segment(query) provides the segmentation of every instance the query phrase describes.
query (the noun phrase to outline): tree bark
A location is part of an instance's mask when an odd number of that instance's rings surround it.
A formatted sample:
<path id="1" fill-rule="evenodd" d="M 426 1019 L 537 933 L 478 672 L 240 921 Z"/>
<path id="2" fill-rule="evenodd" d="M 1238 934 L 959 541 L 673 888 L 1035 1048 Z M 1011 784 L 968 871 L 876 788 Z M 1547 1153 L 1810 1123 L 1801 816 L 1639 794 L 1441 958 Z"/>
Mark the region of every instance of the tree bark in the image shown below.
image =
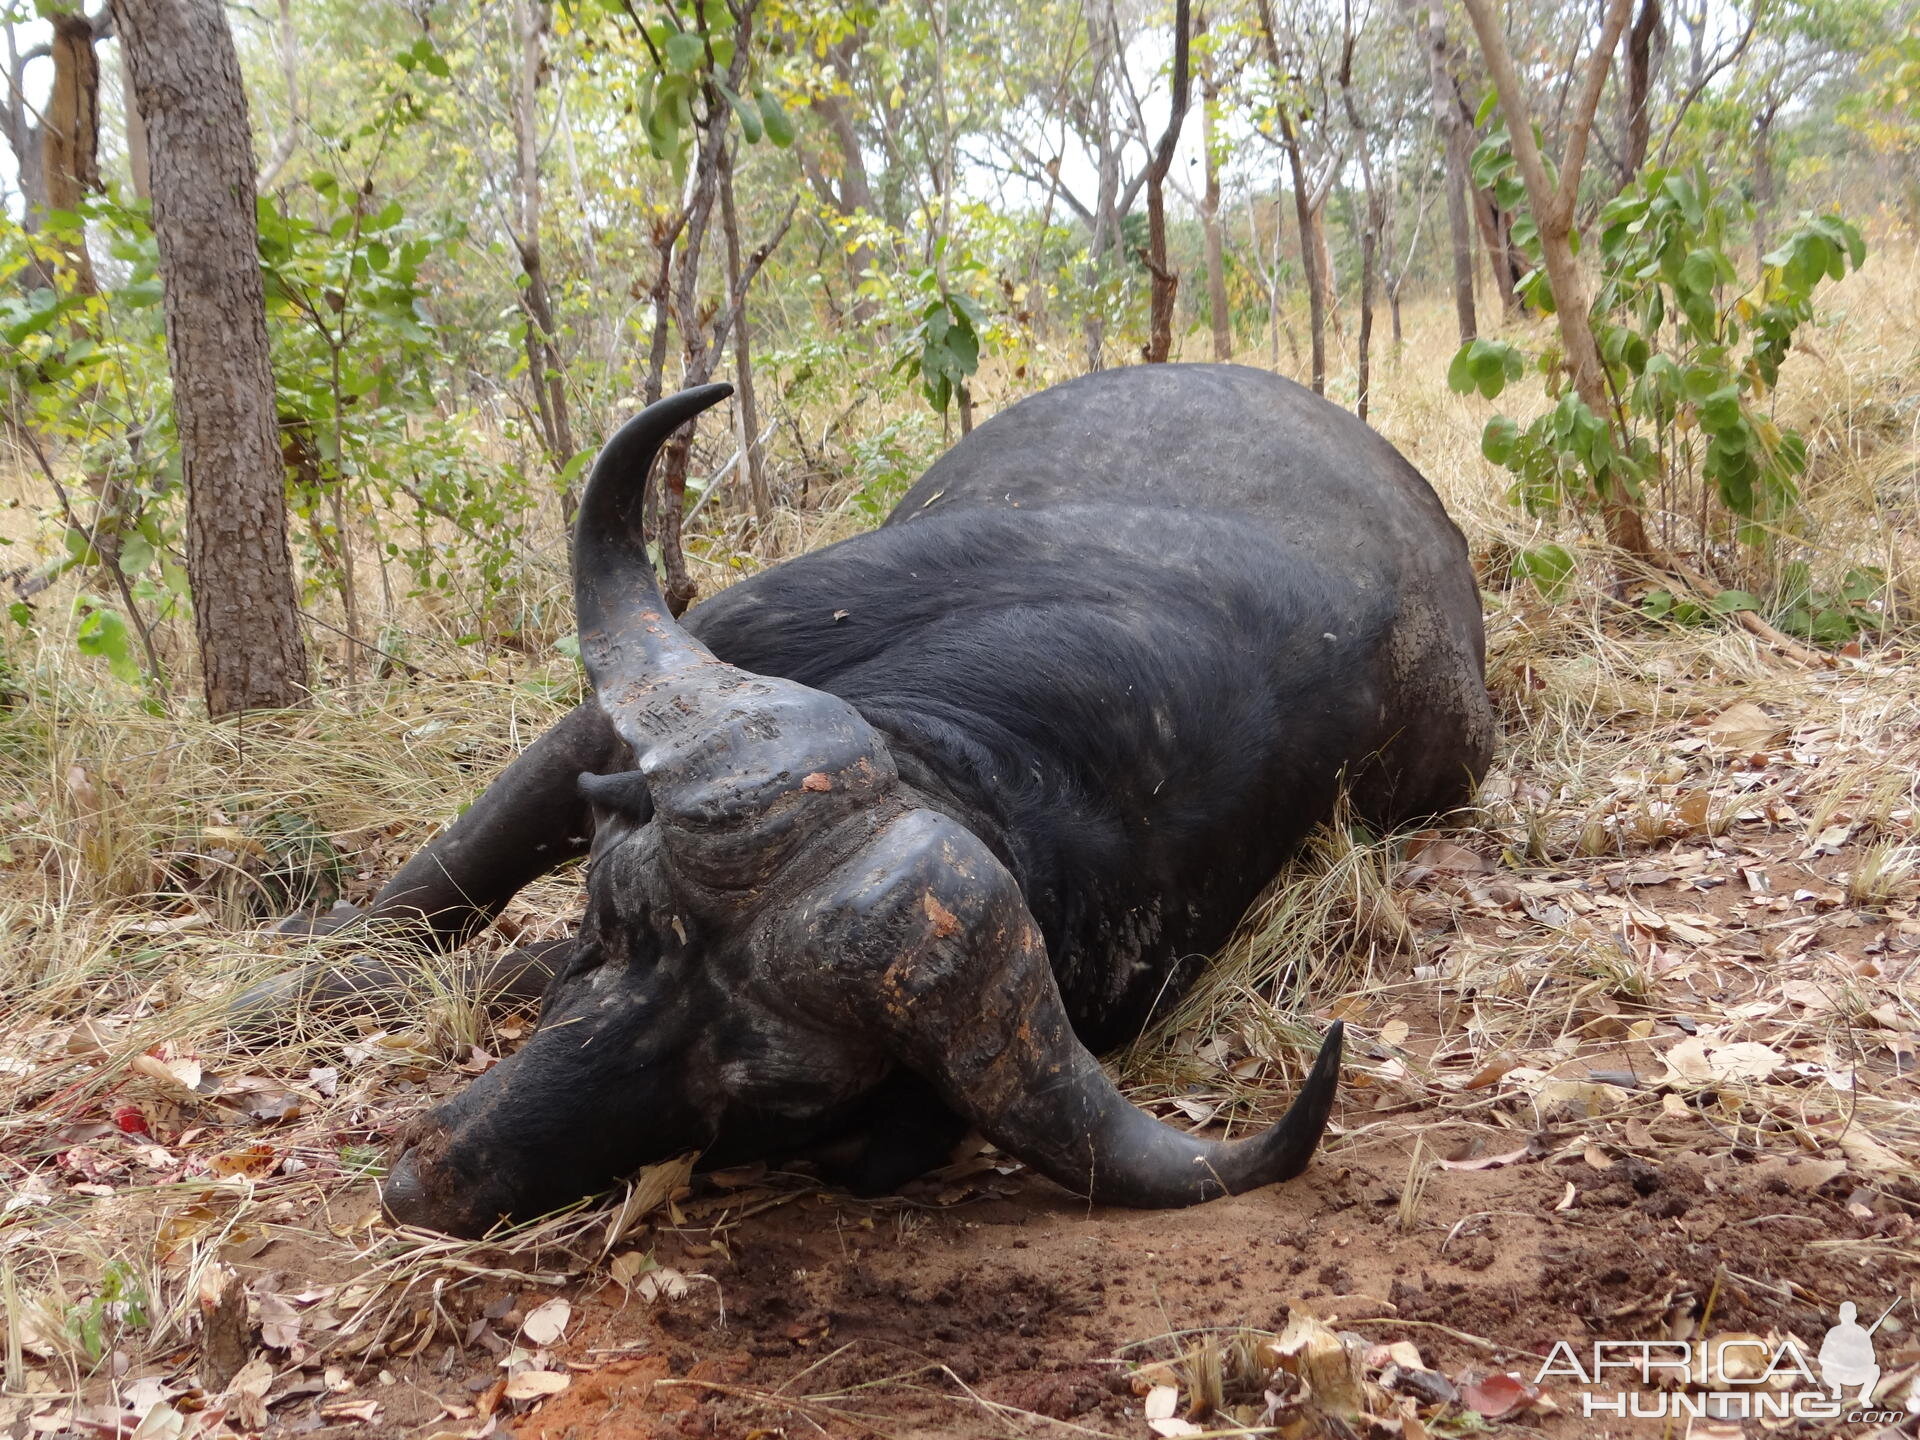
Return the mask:
<path id="1" fill-rule="evenodd" d="M 515 194 L 517 211 L 514 238 L 526 281 L 520 295 L 525 321 L 525 343 L 530 379 L 548 461 L 556 476 L 563 474 L 575 451 L 565 384 L 564 366 L 557 347 L 555 317 L 545 277 L 541 242 L 542 194 L 538 132 L 538 92 L 544 68 L 545 7 L 532 0 L 514 0 L 513 21 L 518 50 L 511 109 L 516 143 Z M 578 499 L 570 485 L 562 499 L 565 517 L 570 524 Z"/>
<path id="2" fill-rule="evenodd" d="M 1567 117 L 1566 145 L 1556 186 L 1535 141 L 1529 98 L 1488 0 L 1463 0 L 1506 114 L 1513 152 L 1534 212 L 1563 348 L 1577 394 L 1595 416 L 1611 422 L 1613 408 L 1591 323 L 1589 296 L 1571 241 L 1579 183 L 1594 120 L 1615 45 L 1626 23 L 1632 0 L 1607 0 L 1601 36 L 1581 78 L 1579 93 Z M 1609 475 L 1600 503 L 1610 541 L 1622 550 L 1644 559 L 1653 551 L 1638 505 L 1618 479 Z"/>
<path id="3" fill-rule="evenodd" d="M 1660 0 L 1640 0 L 1640 8 L 1626 39 L 1625 90 L 1622 140 L 1618 171 L 1618 190 L 1631 184 L 1645 162 L 1650 145 L 1652 80 L 1658 63 L 1656 50 L 1665 50 L 1662 40 L 1663 20 Z"/>
<path id="4" fill-rule="evenodd" d="M 1298 135 L 1284 101 L 1275 106 L 1293 187 L 1303 272 L 1309 303 L 1311 365 L 1310 382 L 1314 393 L 1324 396 L 1326 371 L 1326 313 L 1319 261 L 1316 216 L 1306 180 Z"/>
<path id="5" fill-rule="evenodd" d="M 1168 266 L 1164 204 L 1165 181 L 1178 140 L 1190 96 L 1190 0 L 1176 0 L 1172 93 L 1169 120 L 1151 159 L 1146 178 L 1149 228 L 1149 239 L 1145 259 L 1151 278 L 1149 341 L 1143 355 L 1148 363 L 1164 363 L 1170 355 L 1172 322 L 1179 277 Z"/>
<path id="6" fill-rule="evenodd" d="M 152 213 L 162 279 L 168 353 L 188 510 L 187 559 L 208 712 L 216 717 L 256 708 L 284 708 L 305 703 L 307 672 L 285 525 L 285 498 L 258 252 L 255 176 L 247 107 L 237 55 L 219 0 L 114 0 L 113 9 L 149 140 L 154 189 Z"/>
<path id="7" fill-rule="evenodd" d="M 1477 337 L 1471 227 L 1468 212 L 1469 194 L 1468 158 L 1465 130 L 1457 111 L 1447 59 L 1448 50 L 1443 0 L 1430 0 L 1425 31 L 1435 123 L 1442 133 L 1445 149 L 1445 172 L 1444 183 L 1452 263 L 1454 305 L 1459 342 L 1464 345 Z"/>
<path id="8" fill-rule="evenodd" d="M 1763 258 L 1771 248 L 1771 221 L 1777 201 L 1772 139 L 1773 126 L 1776 116 L 1776 106 L 1766 102 L 1755 116 L 1753 136 L 1753 229 L 1757 264 L 1763 264 Z"/>
<path id="9" fill-rule="evenodd" d="M 723 154 L 720 176 L 722 220 L 727 256 L 728 291 L 734 298 L 733 340 L 736 402 L 741 428 L 742 462 L 746 469 L 756 526 L 764 535 L 772 521 L 772 496 L 759 443 L 759 421 L 750 346 L 750 329 L 735 200 L 733 154 Z"/>
<path id="10" fill-rule="evenodd" d="M 1215 361 L 1230 360 L 1233 340 L 1224 265 L 1224 238 L 1220 217 L 1221 191 L 1218 157 L 1214 146 L 1220 90 L 1209 52 L 1203 48 L 1201 73 L 1202 87 L 1202 140 L 1204 189 L 1200 211 L 1203 229 L 1205 261 L 1207 269 L 1212 351 Z M 1196 21 L 1196 36 L 1204 36 L 1207 28 L 1204 12 Z"/>
<path id="11" fill-rule="evenodd" d="M 49 47 L 54 76 L 42 121 L 38 127 L 40 202 L 46 213 L 76 213 L 85 197 L 102 189 L 98 166 L 99 117 L 98 112 L 99 66 L 95 44 L 98 33 L 95 22 L 77 10 L 58 10 L 48 17 L 53 31 Z M 61 243 L 77 291 L 91 294 L 97 286 L 83 234 Z"/>
<path id="12" fill-rule="evenodd" d="M 150 167 L 146 127 L 142 118 L 132 82 L 127 60 L 127 48 L 123 43 L 118 49 L 125 136 L 131 184 L 136 199 L 144 201 L 151 198 Z"/>
<path id="13" fill-rule="evenodd" d="M 1352 64 L 1356 40 L 1349 3 L 1345 12 L 1346 31 L 1338 77 L 1344 107 L 1357 142 L 1362 171 L 1365 205 L 1365 218 L 1361 234 L 1360 316 L 1357 352 L 1357 416 L 1366 422 L 1370 408 L 1371 344 L 1374 316 L 1374 293 L 1379 243 L 1385 224 L 1387 202 L 1376 182 L 1369 143 L 1368 127 L 1352 91 Z"/>

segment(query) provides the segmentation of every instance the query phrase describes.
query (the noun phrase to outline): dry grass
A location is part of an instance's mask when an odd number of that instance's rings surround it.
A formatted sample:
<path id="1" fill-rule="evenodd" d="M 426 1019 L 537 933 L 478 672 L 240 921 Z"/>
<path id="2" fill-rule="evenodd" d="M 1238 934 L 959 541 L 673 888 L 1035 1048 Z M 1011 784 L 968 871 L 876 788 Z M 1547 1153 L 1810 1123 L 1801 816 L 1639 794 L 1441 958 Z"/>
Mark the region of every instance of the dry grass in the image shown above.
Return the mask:
<path id="1" fill-rule="evenodd" d="M 1401 1223 L 1419 1225 L 1429 1133 L 1479 1133 L 1490 1148 L 1573 1112 L 1625 1152 L 1720 1145 L 1841 1155 L 1869 1187 L 1920 1161 L 1920 1107 L 1907 1072 L 1920 1013 L 1900 967 L 1864 953 L 1910 956 L 1920 937 L 1913 911 L 1920 706 L 1910 662 L 1886 653 L 1827 672 L 1784 663 L 1740 632 L 1653 627 L 1611 592 L 1606 556 L 1577 526 L 1547 529 L 1510 508 L 1476 441 L 1488 407 L 1445 391 L 1448 314 L 1414 306 L 1406 354 L 1383 365 L 1374 420 L 1432 480 L 1487 565 L 1490 673 L 1505 736 L 1479 810 L 1446 839 L 1471 858 L 1331 824 L 1261 902 L 1197 989 L 1119 1063 L 1140 1101 L 1196 1121 L 1270 1118 L 1326 1015 L 1349 1020 L 1355 1085 L 1382 1103 L 1354 1117 L 1334 1149 L 1413 1147 Z M 8 1392 L 96 1396 L 196 1338 L 201 1279 L 277 1237 L 294 1239 L 330 1314 L 306 1333 L 321 1359 L 404 1355 L 434 1334 L 441 1287 L 478 1275 L 557 1279 L 645 1251 L 646 1209 L 672 1191 L 672 1171 L 640 1177 L 644 1205 L 578 1210 L 484 1245 L 393 1233 L 377 1223 L 363 1182 L 384 1130 L 524 1034 L 525 1017 L 490 1018 L 444 981 L 417 1028 L 388 1034 L 343 1021 L 261 1054 L 228 1051 L 218 1015 L 240 984 L 288 964 L 301 947 L 260 934 L 259 923 L 298 902 L 366 894 L 572 700 L 577 682 L 565 658 L 458 646 L 441 618 L 410 609 L 389 617 L 432 682 L 378 681 L 299 714 L 230 725 L 146 713 L 56 636 L 15 660 L 22 688 L 0 721 L 0 1108 L 0 1269 Z M 1896 622 L 1912 602 L 1920 476 L 1920 258 L 1890 249 L 1841 286 L 1779 395 L 1781 412 L 1813 439 L 1806 539 L 1823 576 L 1869 562 L 1885 569 Z M 1688 1002 L 1703 1028 L 1853 1081 L 1829 1092 L 1794 1070 L 1708 1083 L 1680 1069 L 1666 1089 L 1714 1092 L 1684 1136 L 1656 1090 L 1577 1078 L 1608 1064 L 1659 1073 L 1642 1023 L 1690 977 L 1711 972 Z M 845 503 L 782 517 L 755 555 L 737 518 L 712 531 L 704 585 L 858 528 Z M 1496 557 L 1551 535 L 1577 551 L 1583 583 L 1561 604 L 1504 584 Z M 534 886 L 507 912 L 508 930 L 536 936 L 566 922 L 578 882 L 563 875 Z M 1725 745 L 1705 723 L 1742 700 L 1761 704 L 1778 733 Z M 1630 877 L 1642 870 L 1726 882 L 1653 900 Z M 1767 868 L 1800 881 L 1762 898 L 1744 873 Z M 167 1146 L 114 1132 L 116 1113 L 173 1138 Z M 1217 1352 L 1195 1382 L 1220 1387 Z"/>

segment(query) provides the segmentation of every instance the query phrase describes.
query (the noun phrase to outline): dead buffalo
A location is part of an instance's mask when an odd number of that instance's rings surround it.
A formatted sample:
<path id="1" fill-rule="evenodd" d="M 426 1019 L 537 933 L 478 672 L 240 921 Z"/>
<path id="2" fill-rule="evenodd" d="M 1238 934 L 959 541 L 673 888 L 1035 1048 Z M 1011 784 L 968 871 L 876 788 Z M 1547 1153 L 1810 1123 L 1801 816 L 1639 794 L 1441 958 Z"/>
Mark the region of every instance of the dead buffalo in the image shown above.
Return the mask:
<path id="1" fill-rule="evenodd" d="M 524 1047 L 415 1124 L 386 1186 L 395 1219 L 462 1235 L 547 1211 L 665 1156 L 700 1149 L 710 1164 L 805 1154 L 834 1179 L 872 1192 L 937 1165 L 968 1126 L 1069 1190 L 1099 1203 L 1176 1207 L 1294 1177 L 1309 1161 L 1334 1099 L 1341 1044 L 1335 1024 L 1288 1114 L 1267 1133 L 1227 1145 L 1164 1126 L 1123 1099 L 1093 1056 L 1136 1035 L 1158 1005 L 1178 996 L 1346 783 L 1359 813 L 1382 826 L 1446 812 L 1468 799 L 1490 756 L 1481 613 L 1464 542 L 1426 482 L 1388 443 L 1344 411 L 1275 375 L 1233 366 L 1167 364 L 1096 373 L 1019 402 L 959 443 L 912 488 L 882 527 L 746 579 L 674 622 L 660 596 L 639 531 L 647 471 L 668 435 L 729 393 L 713 384 L 650 405 L 606 443 L 584 494 L 573 545 L 580 647 L 595 695 L 537 741 L 360 913 L 340 912 L 319 927 L 405 920 L 440 948 L 457 947 L 539 872 L 591 852 L 578 938 L 515 961 L 547 980 L 540 1024 Z M 255 1014 L 292 994 L 382 999 L 395 977 L 373 962 L 285 977 L 248 998 Z"/>

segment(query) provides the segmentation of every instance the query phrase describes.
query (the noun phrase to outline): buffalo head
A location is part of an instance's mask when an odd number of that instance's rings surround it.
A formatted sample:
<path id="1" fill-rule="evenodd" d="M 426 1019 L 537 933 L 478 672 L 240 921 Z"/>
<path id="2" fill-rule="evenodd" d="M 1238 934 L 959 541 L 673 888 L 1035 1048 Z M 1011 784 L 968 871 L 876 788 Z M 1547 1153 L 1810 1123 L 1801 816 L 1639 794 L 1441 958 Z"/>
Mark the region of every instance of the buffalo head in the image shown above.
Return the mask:
<path id="1" fill-rule="evenodd" d="M 1163 1125 L 1125 1101 L 1072 1032 L 1039 931 L 1013 878 L 974 834 L 903 790 L 885 739 L 841 698 L 724 664 L 672 620 L 654 579 L 639 528 L 647 471 L 670 433 L 730 392 L 712 384 L 655 403 L 613 435 L 596 462 L 576 522 L 573 567 L 581 652 L 600 704 L 638 761 L 632 772 L 579 778 L 597 816 L 584 923 L 570 964 L 549 986 L 538 1028 L 526 1045 L 413 1126 L 386 1188 L 386 1208 L 401 1222 L 468 1235 L 575 1200 L 655 1160 L 752 1136 L 770 1152 L 824 1135 L 897 1070 L 914 1072 L 992 1141 L 1071 1190 L 1100 1202 L 1174 1207 L 1292 1177 L 1305 1166 L 1325 1125 L 1335 1086 L 1341 1040 L 1336 1025 L 1289 1114 L 1266 1134 L 1230 1145 L 1206 1141 Z"/>

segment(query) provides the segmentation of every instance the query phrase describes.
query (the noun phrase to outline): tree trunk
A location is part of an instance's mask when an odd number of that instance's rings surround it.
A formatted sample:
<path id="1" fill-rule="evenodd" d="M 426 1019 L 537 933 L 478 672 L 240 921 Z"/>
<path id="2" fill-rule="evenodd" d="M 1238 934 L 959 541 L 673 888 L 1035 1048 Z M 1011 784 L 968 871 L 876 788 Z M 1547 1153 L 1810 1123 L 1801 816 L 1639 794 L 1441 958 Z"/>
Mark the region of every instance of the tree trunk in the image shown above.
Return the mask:
<path id="1" fill-rule="evenodd" d="M 127 60 L 127 47 L 123 44 L 118 47 L 125 135 L 131 184 L 136 199 L 144 201 L 151 198 L 150 171 L 146 128 L 135 95 Z"/>
<path id="2" fill-rule="evenodd" d="M 1753 229 L 1757 264 L 1771 250 L 1771 220 L 1777 202 L 1775 170 L 1773 160 L 1772 131 L 1777 109 L 1769 102 L 1756 114 L 1754 125 L 1753 154 Z"/>
<path id="3" fill-rule="evenodd" d="M 1149 240 L 1145 260 L 1151 277 L 1150 336 L 1143 355 L 1148 363 L 1164 363 L 1170 355 L 1172 322 L 1179 278 L 1168 265 L 1164 200 L 1165 181 L 1188 107 L 1190 92 L 1190 0 L 1176 0 L 1172 95 L 1168 123 L 1153 154 L 1146 176 L 1149 229 Z"/>
<path id="4" fill-rule="evenodd" d="M 1324 395 L 1326 370 L 1325 307 L 1319 265 L 1315 215 L 1305 176 L 1298 136 L 1285 103 L 1280 103 L 1276 110 L 1294 193 L 1304 280 L 1309 303 L 1311 362 L 1310 383 L 1315 394 Z"/>
<path id="5" fill-rule="evenodd" d="M 1571 242 L 1580 177 L 1596 111 L 1614 47 L 1627 20 L 1631 0 L 1607 0 L 1601 39 L 1581 79 L 1580 94 L 1567 116 L 1566 147 L 1556 184 L 1535 142 L 1528 94 L 1487 0 L 1464 0 L 1507 118 L 1515 156 L 1534 213 L 1567 367 L 1579 397 L 1595 415 L 1611 425 L 1614 412 L 1591 323 L 1589 295 Z M 1609 540 L 1622 550 L 1644 559 L 1653 551 L 1638 505 L 1617 477 L 1609 474 L 1600 500 Z"/>
<path id="6" fill-rule="evenodd" d="M 772 497 L 759 444 L 759 422 L 751 356 L 747 294 L 742 282 L 742 262 L 733 179 L 733 159 L 730 152 L 722 157 L 720 202 L 727 255 L 728 292 L 735 297 L 733 337 L 736 401 L 741 424 L 742 463 L 746 469 L 756 526 L 764 535 L 772 522 Z"/>
<path id="7" fill-rule="evenodd" d="M 1652 82 L 1657 65 L 1656 48 L 1661 48 L 1662 16 L 1660 0 L 1640 0 L 1640 8 L 1626 39 L 1625 88 L 1623 126 L 1617 190 L 1630 185 L 1645 162 L 1650 143 Z"/>
<path id="8" fill-rule="evenodd" d="M 99 118 L 98 113 L 99 70 L 93 22 L 77 11 L 55 11 L 50 17 L 53 82 L 39 130 L 43 200 L 47 213 L 76 213 L 85 197 L 102 189 L 98 167 Z M 77 291 L 91 294 L 97 287 L 83 232 L 61 245 Z"/>
<path id="9" fill-rule="evenodd" d="M 307 673 L 285 525 L 285 499 L 258 253 L 254 157 L 238 59 L 219 0 L 114 0 L 113 9 L 141 113 L 147 122 L 154 187 L 153 226 L 158 246 L 174 406 L 188 506 L 187 557 L 208 712 L 216 717 L 256 708 L 285 708 L 305 702 Z"/>
<path id="10" fill-rule="evenodd" d="M 1427 19 L 1426 38 L 1434 117 L 1445 143 L 1445 172 L 1444 183 L 1452 263 L 1454 305 L 1459 342 L 1464 345 L 1478 336 L 1475 306 L 1471 222 L 1468 215 L 1469 193 L 1468 156 L 1465 131 L 1457 110 L 1447 58 L 1448 51 L 1443 0 L 1430 0 Z"/>
<path id="11" fill-rule="evenodd" d="M 1224 265 L 1224 237 L 1220 218 L 1221 190 L 1218 157 L 1214 144 L 1218 120 L 1219 90 L 1209 51 L 1203 47 L 1201 76 L 1203 101 L 1201 113 L 1204 189 L 1200 210 L 1207 273 L 1212 352 L 1215 361 L 1230 360 L 1233 340 Z M 1196 36 L 1205 36 L 1207 23 L 1204 11 L 1195 21 Z"/>
<path id="12" fill-rule="evenodd" d="M 44 162 L 44 148 L 39 120 L 26 99 L 26 68 L 31 61 L 49 53 L 49 46 L 37 46 L 23 53 L 19 49 L 15 24 L 10 21 L 4 23 L 8 55 L 8 87 L 5 112 L 7 139 L 16 163 L 16 183 L 22 199 L 21 227 L 30 234 L 36 232 L 47 207 Z"/>
<path id="13" fill-rule="evenodd" d="M 840 215 L 850 218 L 859 215 L 878 216 L 859 136 L 842 97 L 828 92 L 811 100 L 811 109 L 823 120 L 835 143 L 841 168 L 836 189 L 826 186 L 822 196 Z M 853 272 L 853 297 L 848 306 L 848 317 L 857 325 L 865 324 L 875 314 L 876 302 L 858 289 L 861 281 L 881 263 L 872 246 L 862 238 L 848 255 Z"/>
<path id="14" fill-rule="evenodd" d="M 1515 251 L 1510 242 L 1507 217 L 1491 190 L 1469 185 L 1472 213 L 1488 257 L 1490 271 L 1506 317 L 1511 318 L 1519 314 L 1522 308 L 1516 288 L 1517 281 L 1526 271 L 1515 261 Z"/>
<path id="15" fill-rule="evenodd" d="M 545 279 L 541 241 L 542 196 L 538 136 L 538 91 L 543 72 L 546 7 L 531 0 L 514 0 L 513 20 L 518 52 L 511 107 L 516 144 L 515 195 L 516 202 L 515 241 L 527 283 L 519 294 L 526 320 L 525 343 L 531 385 L 548 461 L 556 476 L 563 474 L 575 451 L 562 361 L 557 348 L 555 317 Z M 578 499 L 570 485 L 562 498 L 564 515 L 570 524 Z"/>

